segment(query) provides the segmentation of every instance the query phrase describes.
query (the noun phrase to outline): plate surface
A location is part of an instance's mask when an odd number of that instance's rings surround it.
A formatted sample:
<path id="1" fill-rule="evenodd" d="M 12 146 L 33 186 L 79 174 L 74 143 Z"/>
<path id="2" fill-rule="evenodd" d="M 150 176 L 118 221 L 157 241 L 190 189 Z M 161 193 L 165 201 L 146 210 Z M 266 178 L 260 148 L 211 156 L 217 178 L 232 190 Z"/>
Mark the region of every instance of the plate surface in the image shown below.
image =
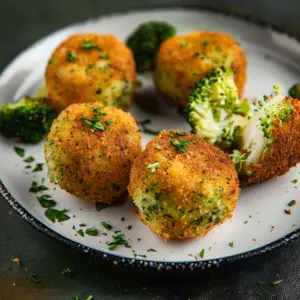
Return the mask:
<path id="1" fill-rule="evenodd" d="M 95 205 L 71 196 L 48 182 L 45 166 L 42 172 L 32 172 L 25 168 L 26 164 L 13 150 L 15 143 L 0 136 L 0 191 L 8 202 L 27 220 L 41 230 L 62 241 L 102 257 L 113 258 L 116 263 L 120 262 L 158 267 L 188 265 L 192 267 L 202 266 L 256 254 L 286 242 L 299 234 L 300 220 L 300 166 L 294 168 L 286 175 L 271 181 L 243 188 L 233 218 L 222 225 L 215 228 L 204 237 L 192 240 L 164 242 L 141 223 L 137 215 L 133 212 L 135 208 L 130 197 L 125 202 L 96 212 Z M 229 33 L 239 41 L 247 53 L 248 59 L 248 81 L 244 95 L 251 99 L 270 93 L 274 84 L 280 85 L 285 91 L 300 78 L 300 69 L 297 56 L 300 47 L 296 41 L 289 37 L 251 23 L 219 14 L 202 11 L 193 11 L 179 10 L 162 10 L 114 15 L 67 27 L 39 41 L 23 52 L 6 68 L 0 77 L 0 106 L 8 101 L 18 99 L 24 95 L 31 95 L 43 82 L 43 75 L 46 63 L 54 48 L 64 39 L 72 33 L 89 32 L 112 33 L 124 40 L 138 24 L 147 20 L 167 20 L 176 25 L 180 33 L 206 29 Z M 156 92 L 150 75 L 139 76 L 142 86 L 138 91 L 135 105 L 130 111 L 138 121 L 148 118 L 152 120 L 151 128 L 155 130 L 170 128 L 191 129 L 182 116 L 177 113 L 177 109 Z M 58 204 L 55 209 L 68 209 L 69 220 L 62 223 L 53 223 L 44 216 L 45 209 L 41 207 L 35 196 L 27 191 L 33 181 L 42 182 L 51 189 L 45 193 L 52 195 Z M 132 248 L 121 247 L 109 252 L 107 244 L 117 230 L 121 229 Z M 36 145 L 18 145 L 26 150 L 26 157 L 33 156 L 38 163 L 43 163 L 43 143 Z M 75 233 L 81 223 L 86 223 L 88 228 L 94 226 L 100 230 L 97 236 L 81 236 Z M 291 208 L 292 214 L 288 215 L 284 211 L 292 199 L 299 203 Z M 113 227 L 112 231 L 101 227 L 101 221 L 108 221 Z M 143 147 L 152 136 L 143 134 Z M 203 258 L 198 254 L 205 249 Z M 233 242 L 233 248 L 228 244 Z M 146 251 L 152 248 L 156 251 Z"/>

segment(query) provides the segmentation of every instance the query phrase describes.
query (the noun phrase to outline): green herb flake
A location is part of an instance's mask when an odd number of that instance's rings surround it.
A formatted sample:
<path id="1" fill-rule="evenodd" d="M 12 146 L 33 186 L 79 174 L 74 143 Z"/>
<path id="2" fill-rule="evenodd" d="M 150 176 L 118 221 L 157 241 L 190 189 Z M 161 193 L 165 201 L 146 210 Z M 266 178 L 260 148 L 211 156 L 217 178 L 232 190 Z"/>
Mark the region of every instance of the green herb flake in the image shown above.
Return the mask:
<path id="1" fill-rule="evenodd" d="M 32 163 L 34 160 L 35 159 L 31 156 L 27 157 L 29 158 L 24 159 L 24 162 L 27 163 Z"/>
<path id="2" fill-rule="evenodd" d="M 202 249 L 199 255 L 200 255 L 201 258 L 204 258 L 205 253 L 205 249 Z"/>
<path id="3" fill-rule="evenodd" d="M 186 133 L 182 131 L 176 131 L 176 135 L 179 136 L 186 136 Z"/>
<path id="4" fill-rule="evenodd" d="M 22 148 L 18 147 L 14 147 L 14 149 L 18 156 L 23 157 L 25 156 L 25 150 Z"/>
<path id="5" fill-rule="evenodd" d="M 49 190 L 49 188 L 43 185 L 40 185 L 40 186 L 36 183 L 38 182 L 33 181 L 30 188 L 29 187 L 29 192 L 34 193 L 42 192 L 43 191 Z"/>
<path id="6" fill-rule="evenodd" d="M 76 231 L 77 233 L 78 234 L 83 237 L 84 237 L 84 233 L 82 229 L 78 229 L 80 230 Z"/>
<path id="7" fill-rule="evenodd" d="M 79 297 L 78 296 L 74 296 L 74 300 L 79 300 Z"/>
<path id="8" fill-rule="evenodd" d="M 45 216 L 51 221 L 54 223 L 55 223 L 57 219 L 58 222 L 63 222 L 70 219 L 70 217 L 65 213 L 69 210 L 65 209 L 61 210 L 61 211 L 56 209 L 50 208 L 48 208 L 45 212 Z"/>
<path id="9" fill-rule="evenodd" d="M 105 60 L 109 60 L 109 56 L 106 54 L 100 54 L 99 58 Z"/>
<path id="10" fill-rule="evenodd" d="M 247 224 L 248 222 L 248 220 L 244 221 L 244 224 Z"/>
<path id="11" fill-rule="evenodd" d="M 95 202 L 96 211 L 100 211 L 108 207 L 110 205 L 106 203 L 102 203 L 98 202 L 96 204 Z"/>
<path id="12" fill-rule="evenodd" d="M 105 124 L 108 126 L 112 124 L 114 122 L 111 120 L 105 120 Z"/>
<path id="13" fill-rule="evenodd" d="M 154 147 L 156 148 L 155 149 L 159 151 L 162 150 L 162 147 L 158 145 Z"/>
<path id="14" fill-rule="evenodd" d="M 200 55 L 200 53 L 199 52 L 195 52 L 194 55 L 194 57 L 199 57 Z"/>
<path id="15" fill-rule="evenodd" d="M 185 153 L 188 146 L 188 141 L 184 140 L 173 140 L 175 141 L 170 141 L 170 144 L 178 150 L 184 153 Z"/>
<path id="16" fill-rule="evenodd" d="M 234 247 L 234 243 L 232 242 L 230 242 L 229 245 L 230 247 Z"/>
<path id="17" fill-rule="evenodd" d="M 110 224 L 104 221 L 102 222 L 101 223 L 101 224 L 105 229 L 110 230 L 114 227 Z"/>
<path id="18" fill-rule="evenodd" d="M 102 89 L 100 88 L 99 87 L 96 91 L 97 96 L 98 95 L 102 93 Z"/>
<path id="19" fill-rule="evenodd" d="M 87 297 L 86 300 L 92 300 L 93 298 L 93 296 L 91 295 Z"/>
<path id="20" fill-rule="evenodd" d="M 184 41 L 183 40 L 180 44 L 181 48 L 186 48 L 188 45 L 188 43 Z"/>
<path id="21" fill-rule="evenodd" d="M 256 283 L 258 284 L 258 285 L 262 287 L 265 286 L 265 282 L 261 281 L 260 281 Z"/>
<path id="22" fill-rule="evenodd" d="M 296 200 L 291 200 L 288 204 L 288 206 L 295 206 L 297 204 Z"/>
<path id="23" fill-rule="evenodd" d="M 56 201 L 52 200 L 50 195 L 44 195 L 37 197 L 37 198 L 41 206 L 45 208 L 49 208 L 54 206 L 56 205 Z"/>
<path id="24" fill-rule="evenodd" d="M 296 179 L 294 179 L 291 181 L 293 184 L 297 184 L 298 182 L 298 180 Z"/>
<path id="25" fill-rule="evenodd" d="M 158 167 L 159 167 L 160 163 L 159 161 L 154 161 L 156 162 L 150 163 L 147 167 L 147 169 L 150 170 L 151 173 L 155 173 L 156 172 Z"/>
<path id="26" fill-rule="evenodd" d="M 98 233 L 98 229 L 97 229 L 94 227 L 90 228 L 87 228 L 85 231 L 86 234 L 92 236 L 96 236 Z"/>
<path id="27" fill-rule="evenodd" d="M 83 42 L 82 49 L 87 50 L 93 50 L 102 51 L 102 49 L 98 46 L 92 43 L 92 41 L 88 40 L 84 40 Z"/>
<path id="28" fill-rule="evenodd" d="M 275 281 L 270 284 L 273 286 L 283 283 L 283 280 L 277 280 L 279 281 Z"/>
<path id="29" fill-rule="evenodd" d="M 256 295 L 260 297 L 262 297 L 262 293 L 258 292 L 256 292 Z"/>
<path id="30" fill-rule="evenodd" d="M 205 47 L 208 45 L 208 41 L 206 40 L 204 40 L 202 44 L 204 48 Z"/>
<path id="31" fill-rule="evenodd" d="M 61 271 L 61 275 L 67 277 L 72 277 L 73 273 L 73 271 L 71 269 L 67 268 Z"/>
<path id="32" fill-rule="evenodd" d="M 43 168 L 44 164 L 42 163 L 37 163 L 34 168 L 32 172 L 36 172 L 43 171 Z"/>
<path id="33" fill-rule="evenodd" d="M 115 190 L 120 190 L 120 186 L 118 184 L 114 183 L 112 185 L 112 189 Z"/>
<path id="34" fill-rule="evenodd" d="M 74 54 L 69 50 L 68 49 L 67 53 L 66 57 L 67 55 L 67 61 L 73 63 L 71 62 L 75 62 L 77 60 L 77 56 Z"/>
<path id="35" fill-rule="evenodd" d="M 87 225 L 84 223 L 79 224 L 80 227 L 85 227 Z"/>
<path id="36" fill-rule="evenodd" d="M 108 244 L 108 249 L 111 250 L 115 250 L 119 245 L 123 245 L 128 248 L 132 248 L 131 247 L 126 239 L 125 241 L 124 235 L 123 233 L 119 233 L 113 236 L 112 235 L 113 241 Z"/>
<path id="37" fill-rule="evenodd" d="M 32 274 L 28 276 L 28 280 L 31 282 L 36 284 L 41 283 L 41 281 L 37 275 L 36 274 Z"/>
<path id="38" fill-rule="evenodd" d="M 150 248 L 146 251 L 149 252 L 156 252 L 158 251 L 152 248 Z"/>
<path id="39" fill-rule="evenodd" d="M 104 131 L 105 129 L 103 125 L 97 120 L 91 120 L 87 118 L 84 116 L 81 117 L 81 118 L 84 122 L 91 130 L 96 131 Z"/>

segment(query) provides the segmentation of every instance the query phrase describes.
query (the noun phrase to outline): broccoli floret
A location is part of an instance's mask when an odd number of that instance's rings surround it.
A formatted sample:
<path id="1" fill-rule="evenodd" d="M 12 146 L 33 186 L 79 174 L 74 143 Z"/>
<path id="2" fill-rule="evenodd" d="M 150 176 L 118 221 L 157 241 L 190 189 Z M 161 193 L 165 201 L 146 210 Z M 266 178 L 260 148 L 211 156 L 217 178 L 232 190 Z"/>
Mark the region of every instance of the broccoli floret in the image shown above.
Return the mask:
<path id="1" fill-rule="evenodd" d="M 289 101 L 284 101 L 284 96 L 280 94 L 280 92 L 276 86 L 274 86 L 274 95 L 269 97 L 265 96 L 263 100 L 258 101 L 256 105 L 257 109 L 253 117 L 249 119 L 247 125 L 240 129 L 237 141 L 238 147 L 241 151 L 235 150 L 231 155 L 231 157 L 236 166 L 237 172 L 241 175 L 245 175 L 245 169 L 250 166 L 258 163 L 269 152 L 277 138 L 275 135 L 274 127 L 276 123 L 284 124 L 287 121 L 292 119 L 294 109 Z"/>
<path id="2" fill-rule="evenodd" d="M 46 98 L 35 98 L 25 97 L 19 102 L 15 104 L 6 104 L 1 108 L 0 113 L 0 131 L 4 136 L 9 137 L 16 137 L 21 141 L 27 143 L 37 143 L 49 132 L 51 125 L 53 121 L 56 117 L 56 113 L 54 109 L 48 104 Z"/>
<path id="3" fill-rule="evenodd" d="M 249 103 L 238 98 L 238 91 L 234 81 L 234 71 L 224 67 L 214 69 L 196 83 L 188 98 L 188 103 L 186 111 L 186 117 L 192 128 L 192 132 L 219 147 L 225 149 L 231 148 L 235 143 L 236 137 L 240 129 L 247 121 L 247 117 L 251 115 L 251 108 Z"/>
<path id="4" fill-rule="evenodd" d="M 300 101 L 300 83 L 297 83 L 295 84 L 290 88 L 288 92 L 289 96 L 295 99 L 299 99 Z"/>
<path id="5" fill-rule="evenodd" d="M 154 60 L 160 45 L 163 41 L 172 36 L 176 34 L 176 28 L 172 25 L 166 22 L 156 21 L 152 21 L 145 23 L 141 24 L 129 37 L 126 43 L 133 52 L 137 70 L 139 72 L 151 71 L 154 67 Z"/>

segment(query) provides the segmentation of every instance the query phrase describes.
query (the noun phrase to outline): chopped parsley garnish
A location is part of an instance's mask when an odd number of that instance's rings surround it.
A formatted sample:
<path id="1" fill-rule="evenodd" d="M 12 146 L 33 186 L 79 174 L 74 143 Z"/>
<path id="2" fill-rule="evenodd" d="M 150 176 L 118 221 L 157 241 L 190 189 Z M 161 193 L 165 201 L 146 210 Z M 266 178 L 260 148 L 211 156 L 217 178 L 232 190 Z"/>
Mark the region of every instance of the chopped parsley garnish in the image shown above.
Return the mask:
<path id="1" fill-rule="evenodd" d="M 232 242 L 230 242 L 229 245 L 230 247 L 234 247 L 234 243 Z"/>
<path id="2" fill-rule="evenodd" d="M 162 150 L 162 147 L 158 145 L 159 146 L 155 146 L 155 149 L 159 151 Z"/>
<path id="3" fill-rule="evenodd" d="M 43 185 L 38 186 L 37 182 L 33 181 L 30 188 L 29 187 L 29 192 L 33 193 L 37 193 L 43 191 L 49 190 L 49 188 Z"/>
<path id="4" fill-rule="evenodd" d="M 151 173 L 155 173 L 160 164 L 160 162 L 156 161 L 152 163 L 150 163 L 147 167 L 147 169 L 149 169 Z"/>
<path id="5" fill-rule="evenodd" d="M 171 145 L 177 149 L 178 150 L 184 153 L 186 152 L 186 148 L 188 147 L 188 141 L 184 140 L 173 140 L 175 141 L 170 141 Z"/>
<path id="6" fill-rule="evenodd" d="M 95 202 L 96 211 L 100 211 L 108 207 L 109 205 L 107 203 L 103 203 L 97 202 L 96 204 Z"/>
<path id="7" fill-rule="evenodd" d="M 147 258 L 147 256 L 145 255 L 136 255 L 143 258 Z"/>
<path id="8" fill-rule="evenodd" d="M 41 281 L 37 275 L 36 274 L 32 274 L 28 276 L 28 280 L 31 282 L 36 284 L 41 283 Z"/>
<path id="9" fill-rule="evenodd" d="M 42 163 L 37 163 L 32 172 L 38 172 L 43 170 L 43 168 L 44 164 Z"/>
<path id="10" fill-rule="evenodd" d="M 99 87 L 96 91 L 97 96 L 98 95 L 102 93 L 102 89 L 100 88 Z"/>
<path id="11" fill-rule="evenodd" d="M 80 227 L 85 227 L 87 225 L 84 223 L 79 224 Z"/>
<path id="12" fill-rule="evenodd" d="M 150 248 L 146 251 L 151 252 L 157 252 L 157 250 Z"/>
<path id="13" fill-rule="evenodd" d="M 205 254 L 205 250 L 203 248 L 200 253 L 200 257 L 203 258 Z"/>
<path id="14" fill-rule="evenodd" d="M 98 120 L 91 120 L 87 118 L 84 116 L 81 117 L 81 118 L 88 127 L 94 131 L 104 131 L 105 128 L 104 127 Z"/>
<path id="15" fill-rule="evenodd" d="M 99 58 L 105 60 L 109 60 L 109 56 L 106 54 L 100 54 Z"/>
<path id="16" fill-rule="evenodd" d="M 79 300 L 79 297 L 78 296 L 74 296 L 74 300 Z"/>
<path id="17" fill-rule="evenodd" d="M 92 300 L 93 298 L 93 296 L 91 295 L 87 297 L 86 300 Z"/>
<path id="18" fill-rule="evenodd" d="M 31 156 L 27 157 L 29 158 L 24 159 L 24 162 L 27 163 L 32 163 L 34 160 L 35 159 Z"/>
<path id="19" fill-rule="evenodd" d="M 270 285 L 274 286 L 282 283 L 283 281 L 284 280 L 280 280 L 272 282 L 272 284 Z"/>
<path id="20" fill-rule="evenodd" d="M 80 236 L 84 237 L 84 233 L 82 229 L 78 229 L 80 230 L 76 231 Z"/>
<path id="21" fill-rule="evenodd" d="M 14 147 L 14 149 L 18 156 L 19 154 L 20 157 L 24 157 L 25 155 L 25 150 L 22 148 L 18 147 Z"/>
<path id="22" fill-rule="evenodd" d="M 67 61 L 70 62 L 75 62 L 77 60 L 77 56 L 74 54 L 69 50 L 68 49 L 67 56 Z"/>
<path id="23" fill-rule="evenodd" d="M 183 41 L 180 43 L 181 48 L 186 48 L 188 44 L 187 42 Z"/>
<path id="24" fill-rule="evenodd" d="M 195 52 L 194 55 L 194 57 L 196 57 L 200 56 L 200 53 L 199 52 Z"/>
<path id="25" fill-rule="evenodd" d="M 48 208 L 45 212 L 45 216 L 54 223 L 55 223 L 56 219 L 59 222 L 63 222 L 69 219 L 71 218 L 66 214 L 65 213 L 69 210 L 65 209 L 61 210 L 61 211 L 56 209 L 50 208 Z"/>
<path id="26" fill-rule="evenodd" d="M 88 40 L 84 40 L 83 42 L 82 49 L 89 50 L 94 50 L 101 51 L 102 49 L 98 46 L 92 43 L 92 41 Z"/>
<path id="27" fill-rule="evenodd" d="M 265 286 L 265 282 L 261 281 L 260 280 L 257 284 L 260 286 Z"/>
<path id="28" fill-rule="evenodd" d="M 202 44 L 204 48 L 205 47 L 208 45 L 208 41 L 206 40 L 204 40 Z"/>
<path id="29" fill-rule="evenodd" d="M 287 204 L 290 206 L 295 206 L 297 204 L 296 200 L 292 200 Z"/>
<path id="30" fill-rule="evenodd" d="M 110 230 L 114 227 L 112 225 L 108 223 L 103 221 L 102 223 L 101 221 L 101 224 L 105 229 Z"/>
<path id="31" fill-rule="evenodd" d="M 247 224 L 248 222 L 248 220 L 244 221 L 244 224 Z"/>
<path id="32" fill-rule="evenodd" d="M 105 124 L 108 126 L 112 124 L 114 122 L 111 120 L 105 120 Z"/>
<path id="33" fill-rule="evenodd" d="M 112 185 L 112 189 L 116 190 L 120 190 L 120 186 L 118 184 L 114 183 Z"/>
<path id="34" fill-rule="evenodd" d="M 176 135 L 179 136 L 186 136 L 186 133 L 182 131 L 176 131 Z"/>
<path id="35" fill-rule="evenodd" d="M 42 207 L 47 208 L 52 207 L 56 205 L 56 201 L 53 200 L 50 195 L 43 195 L 39 197 L 37 195 L 37 198 L 39 202 Z"/>
<path id="36" fill-rule="evenodd" d="M 67 268 L 63 270 L 62 269 L 61 274 L 62 276 L 71 277 L 72 277 L 73 273 L 71 269 Z"/>
<path id="37" fill-rule="evenodd" d="M 94 227 L 90 228 L 87 228 L 85 231 L 86 234 L 92 236 L 96 236 L 98 233 L 98 229 L 97 229 Z"/>
<path id="38" fill-rule="evenodd" d="M 294 179 L 291 181 L 293 184 L 297 184 L 298 182 L 298 180 L 296 179 Z"/>
<path id="39" fill-rule="evenodd" d="M 119 245 L 123 245 L 128 248 L 132 248 L 131 247 L 128 242 L 128 241 L 124 239 L 124 235 L 123 233 L 119 233 L 117 234 L 113 236 L 112 235 L 113 241 L 108 244 L 108 248 L 109 250 L 113 250 L 117 248 Z"/>

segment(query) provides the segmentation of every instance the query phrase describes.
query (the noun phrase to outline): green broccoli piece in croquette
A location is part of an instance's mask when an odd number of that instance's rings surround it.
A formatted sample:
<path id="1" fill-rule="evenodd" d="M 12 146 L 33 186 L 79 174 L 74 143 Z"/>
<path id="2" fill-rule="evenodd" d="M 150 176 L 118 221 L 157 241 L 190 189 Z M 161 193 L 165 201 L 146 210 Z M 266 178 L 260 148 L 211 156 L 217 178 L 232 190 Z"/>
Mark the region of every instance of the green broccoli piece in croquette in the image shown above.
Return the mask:
<path id="1" fill-rule="evenodd" d="M 22 100 L 15 104 L 8 103 L 3 106 L 0 111 L 0 132 L 5 136 L 18 138 L 21 142 L 30 143 L 36 143 L 43 139 L 43 138 L 50 130 L 51 125 L 56 116 L 55 110 L 47 103 L 49 99 L 43 98 L 36 98 L 24 97 Z"/>
<path id="2" fill-rule="evenodd" d="M 133 52 L 137 70 L 138 72 L 142 72 L 149 71 L 153 70 L 155 61 L 155 57 L 161 43 L 168 38 L 176 34 L 176 28 L 172 25 L 165 22 L 159 21 L 152 21 L 145 23 L 141 24 L 129 37 L 127 41 L 127 45 Z"/>

